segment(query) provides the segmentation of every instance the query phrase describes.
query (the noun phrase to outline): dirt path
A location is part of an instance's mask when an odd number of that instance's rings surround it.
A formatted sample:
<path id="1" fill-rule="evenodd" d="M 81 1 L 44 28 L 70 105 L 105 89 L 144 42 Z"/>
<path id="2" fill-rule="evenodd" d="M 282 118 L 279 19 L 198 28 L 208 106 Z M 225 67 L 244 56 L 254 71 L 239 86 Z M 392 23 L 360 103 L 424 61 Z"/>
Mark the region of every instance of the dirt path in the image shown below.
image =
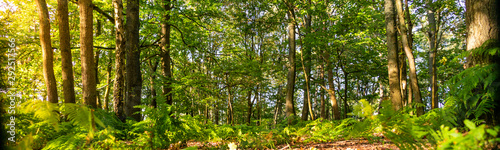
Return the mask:
<path id="1" fill-rule="evenodd" d="M 290 149 L 297 150 L 307 150 L 311 149 L 326 150 L 378 150 L 395 149 L 399 149 L 393 144 L 389 142 L 391 141 L 375 142 L 371 143 L 367 140 L 345 140 L 343 141 L 339 141 L 323 143 L 300 144 L 294 145 L 288 146 L 290 145 L 281 145 L 277 147 L 280 150 L 286 150 Z"/>
<path id="2" fill-rule="evenodd" d="M 285 144 L 283 145 L 279 145 L 275 148 L 278 150 L 291 150 L 289 149 L 298 150 L 309 150 L 313 149 L 324 150 L 378 150 L 399 149 L 388 140 L 381 141 L 379 142 L 375 142 L 371 143 L 370 141 L 361 139 L 359 140 L 347 140 L 331 142 L 319 143 L 299 144 L 289 145 Z M 215 142 L 205 143 L 190 141 L 192 142 L 187 142 L 187 147 L 196 146 L 200 149 L 208 149 L 218 147 L 222 145 L 222 143 Z"/>

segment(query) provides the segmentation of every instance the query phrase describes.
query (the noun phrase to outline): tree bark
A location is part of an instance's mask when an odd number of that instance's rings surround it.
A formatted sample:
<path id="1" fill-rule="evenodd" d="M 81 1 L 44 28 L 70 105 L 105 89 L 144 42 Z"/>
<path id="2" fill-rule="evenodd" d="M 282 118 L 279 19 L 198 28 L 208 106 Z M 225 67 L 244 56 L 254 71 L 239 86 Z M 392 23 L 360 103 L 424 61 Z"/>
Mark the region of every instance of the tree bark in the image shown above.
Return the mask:
<path id="1" fill-rule="evenodd" d="M 43 73 L 47 90 L 47 97 L 49 102 L 54 103 L 58 103 L 58 99 L 56 83 L 55 77 L 53 69 L 53 53 L 51 44 L 50 33 L 50 26 L 48 10 L 47 5 L 45 0 L 36 0 L 39 14 L 40 30 L 40 40 L 42 49 L 43 61 Z"/>
<path id="2" fill-rule="evenodd" d="M 394 4 L 394 0 L 385 0 L 385 8 L 384 13 L 385 13 L 387 41 L 387 45 L 388 53 L 387 57 L 388 61 L 389 86 L 389 88 L 391 101 L 395 110 L 398 110 L 402 108 L 401 92 L 400 88 L 399 75 L 398 63 L 397 44 L 396 27 L 395 11 Z"/>
<path id="3" fill-rule="evenodd" d="M 95 59 L 94 65 L 95 63 L 95 73 L 96 85 L 100 84 L 99 77 L 99 59 L 101 50 L 98 48 L 96 48 L 95 56 L 94 61 Z M 96 37 L 100 36 L 102 33 L 102 26 L 101 21 L 98 17 L 97 19 L 97 25 Z M 96 89 L 96 98 L 97 108 L 102 108 L 102 104 L 100 96 L 100 93 L 98 89 Z"/>
<path id="4" fill-rule="evenodd" d="M 436 24 L 432 0 L 427 0 L 427 16 L 429 24 L 429 32 L 428 30 L 429 43 L 430 47 L 429 48 L 429 58 L 428 62 L 429 76 L 429 82 L 431 86 L 431 108 L 433 109 L 438 108 L 437 90 L 437 86 L 436 77 L 437 77 L 436 72 L 436 65 L 435 65 L 437 49 L 436 36 L 437 31 L 436 30 Z"/>
<path id="5" fill-rule="evenodd" d="M 403 104 L 401 105 L 406 106 L 409 102 L 407 99 L 409 95 L 407 94 L 408 84 L 407 75 L 407 71 L 406 56 L 403 50 L 402 49 L 402 44 L 400 40 L 398 40 L 398 47 L 397 49 L 399 54 L 397 55 L 398 59 L 399 75 L 401 95 L 402 99 L 401 100 Z M 411 89 L 409 93 L 411 94 Z"/>
<path id="6" fill-rule="evenodd" d="M 329 60 L 330 58 L 330 54 L 326 49 L 324 52 L 324 59 L 327 65 L 327 71 L 328 85 L 329 87 L 327 91 L 329 95 L 331 104 L 332 106 L 333 119 L 336 120 L 342 119 L 341 118 L 341 116 L 335 93 L 335 86 L 333 82 L 333 78 L 334 74 L 333 74 L 331 61 Z"/>
<path id="7" fill-rule="evenodd" d="M 93 41 L 93 15 L 92 0 L 79 0 L 80 26 L 80 52 L 82 64 L 82 72 L 83 96 L 84 104 L 89 106 L 93 108 L 97 108 L 96 97 L 96 87 L 95 68 L 96 66 L 94 62 Z"/>
<path id="8" fill-rule="evenodd" d="M 155 78 L 156 80 L 156 75 L 153 74 L 156 72 L 158 65 L 158 61 L 154 62 L 154 66 L 151 62 L 151 59 L 149 62 L 151 69 L 152 74 L 151 77 L 150 83 L 151 95 L 151 104 L 150 104 L 153 108 L 157 108 L 157 103 L 156 99 L 157 95 L 154 83 Z"/>
<path id="9" fill-rule="evenodd" d="M 321 116 L 323 119 L 327 119 L 328 118 L 326 113 L 328 112 L 325 110 L 326 106 L 324 94 L 324 90 L 320 90 L 320 94 L 318 95 L 320 95 L 321 107 L 320 112 L 321 110 Z M 321 79 L 321 83 L 319 83 L 323 86 L 327 86 L 325 85 L 324 74 L 324 63 L 322 63 L 319 65 L 319 69 L 320 73 L 319 79 Z"/>
<path id="10" fill-rule="evenodd" d="M 481 46 L 487 41 L 491 39 L 499 40 L 499 6 L 499 2 L 496 0 L 466 0 L 466 14 L 467 36 L 467 51 L 470 51 Z M 476 58 L 468 57 L 467 63 L 467 67 L 473 67 L 477 62 L 473 61 Z"/>
<path id="11" fill-rule="evenodd" d="M 467 38 L 467 50 L 469 54 L 467 58 L 466 67 L 467 68 L 473 67 L 480 64 L 490 64 L 495 63 L 499 66 L 498 55 L 496 53 L 496 58 L 488 55 L 484 56 L 478 55 L 472 55 L 472 52 L 477 48 L 483 47 L 486 48 L 499 48 L 498 45 L 500 42 L 499 31 L 500 33 L 499 27 L 500 17 L 499 12 L 500 2 L 497 0 L 466 0 L 466 16 Z M 497 109 L 493 109 L 491 118 L 489 113 L 482 116 L 477 116 L 485 119 L 487 124 L 498 125 L 500 121 L 500 111 Z M 482 86 L 478 85 L 474 90 L 478 92 L 484 91 Z M 500 103 L 498 97 L 493 100 L 497 108 Z M 498 82 L 498 74 L 497 78 L 494 82 Z M 495 68 L 496 70 L 500 69 L 500 68 Z"/>
<path id="12" fill-rule="evenodd" d="M 349 84 L 348 81 L 348 77 L 349 73 L 347 73 L 344 69 L 344 67 L 342 67 L 342 69 L 344 73 L 344 87 L 345 85 L 344 89 L 345 93 L 344 91 L 344 98 L 343 102 L 344 106 L 343 113 L 344 111 L 343 116 L 343 118 L 347 118 L 347 109 L 349 108 L 347 103 L 348 93 L 347 95 L 348 91 L 348 87 L 349 89 L 348 84 Z"/>
<path id="13" fill-rule="evenodd" d="M 411 31 L 407 31 L 402 7 L 402 3 L 401 0 L 396 0 L 396 5 L 397 15 L 399 18 L 399 25 L 400 27 L 403 46 L 404 49 L 409 63 L 410 71 L 410 76 L 411 84 L 413 92 L 413 96 L 415 97 L 415 102 L 418 103 L 422 104 L 422 100 L 417 78 L 416 69 L 415 59 L 414 58 L 411 47 L 412 47 L 409 43 L 408 32 L 412 32 Z M 423 106 L 416 107 L 417 111 L 417 116 L 419 116 L 423 114 Z"/>
<path id="14" fill-rule="evenodd" d="M 64 103 L 75 103 L 74 79 L 73 72 L 72 56 L 71 52 L 69 23 L 68 10 L 68 0 L 58 0 L 57 10 L 58 14 L 59 32 L 60 43 L 61 59 L 62 70 L 63 88 Z"/>
<path id="15" fill-rule="evenodd" d="M 251 117 L 252 113 L 253 101 L 251 99 L 251 95 L 252 91 L 250 90 L 249 89 L 248 94 L 247 100 L 248 108 L 247 120 L 247 125 L 250 125 L 251 123 Z M 257 95 L 254 96 L 257 97 Z"/>
<path id="16" fill-rule="evenodd" d="M 139 108 L 133 108 L 141 104 L 142 78 L 140 67 L 141 63 L 140 59 L 139 38 L 139 28 L 140 24 L 139 15 L 139 0 L 128 0 L 127 3 L 126 17 L 127 17 L 126 29 L 127 33 L 127 40 L 125 47 L 127 53 L 126 72 L 127 73 L 126 78 L 126 98 L 125 105 L 126 103 L 125 111 L 126 115 L 132 117 L 137 121 L 141 121 L 141 114 L 137 114 L 142 110 Z"/>
<path id="17" fill-rule="evenodd" d="M 164 21 L 161 25 L 161 32 L 163 36 L 161 42 L 162 51 L 161 56 L 161 62 L 163 75 L 167 78 L 166 84 L 163 85 L 163 93 L 166 97 L 166 102 L 169 106 L 173 104 L 173 99 L 171 91 L 172 91 L 171 84 L 172 77 L 171 66 L 170 61 L 171 63 L 170 50 L 170 25 L 168 21 L 170 20 L 170 12 L 172 7 L 171 0 L 165 0 L 165 5 L 164 3 L 163 7 L 166 12 L 166 15 L 162 16 L 164 17 Z"/>
<path id="18" fill-rule="evenodd" d="M 227 124 L 229 124 L 233 125 L 234 121 L 234 116 L 232 103 L 231 94 L 231 85 L 229 83 L 229 72 L 226 72 L 226 79 L 228 91 L 228 107 L 227 114 L 228 112 Z"/>
<path id="19" fill-rule="evenodd" d="M 303 89 L 304 92 L 303 95 L 304 102 L 302 112 L 302 117 L 301 119 L 305 121 L 308 119 L 308 113 L 313 121 L 315 119 L 314 114 L 312 111 L 311 99 L 310 94 L 310 87 L 309 78 L 311 74 L 311 57 L 312 51 L 311 53 L 311 48 L 312 47 L 307 44 L 305 44 L 303 49 L 304 57 L 302 61 L 303 61 L 304 69 L 305 83 Z M 306 36 L 309 36 L 310 32 L 312 18 L 310 12 L 305 19 L 305 24 Z M 311 5 L 311 1 L 309 0 L 308 2 L 310 6 Z"/>
<path id="20" fill-rule="evenodd" d="M 124 51 L 125 45 L 123 21 L 123 5 L 122 0 L 113 0 L 114 11 L 115 25 L 116 49 L 115 56 L 116 56 L 115 61 L 115 67 L 116 71 L 115 74 L 115 78 L 113 92 L 113 110 L 118 118 L 124 123 L 126 118 L 123 107 L 124 103 L 124 71 L 125 49 Z"/>
<path id="21" fill-rule="evenodd" d="M 104 96 L 104 101 L 102 107 L 103 109 L 107 111 L 109 110 L 109 105 L 108 107 L 109 101 L 109 94 L 111 90 L 111 80 L 112 76 L 111 78 L 112 65 L 112 61 L 111 57 L 108 56 L 109 58 L 107 69 L 106 86 L 107 86 L 106 89 Z"/>
<path id="22" fill-rule="evenodd" d="M 288 15 L 289 19 L 288 28 L 289 53 L 289 62 L 287 80 L 287 86 L 286 93 L 287 91 L 286 100 L 286 115 L 288 119 L 288 124 L 292 124 L 293 118 L 291 117 L 296 115 L 295 112 L 293 98 L 294 93 L 295 77 L 295 72 L 296 68 L 295 63 L 295 55 L 296 51 L 295 42 L 295 23 L 293 20 L 294 13 L 292 7 L 293 7 L 291 3 L 287 5 L 289 5 Z"/>

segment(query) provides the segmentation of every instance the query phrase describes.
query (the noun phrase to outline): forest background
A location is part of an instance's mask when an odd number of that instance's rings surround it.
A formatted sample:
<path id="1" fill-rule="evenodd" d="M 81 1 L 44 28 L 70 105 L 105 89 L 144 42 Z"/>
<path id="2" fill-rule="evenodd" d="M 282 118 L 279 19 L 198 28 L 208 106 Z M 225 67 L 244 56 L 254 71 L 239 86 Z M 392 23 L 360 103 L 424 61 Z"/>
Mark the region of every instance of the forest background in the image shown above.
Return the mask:
<path id="1" fill-rule="evenodd" d="M 168 149 L 187 148 L 190 141 L 203 142 L 196 148 L 229 148 L 228 143 L 236 143 L 239 148 L 275 148 L 285 145 L 292 147 L 306 143 L 317 143 L 355 139 L 363 139 L 373 142 L 383 142 L 387 139 L 400 149 L 412 149 L 420 147 L 445 148 L 498 148 L 499 112 L 495 110 L 499 103 L 499 73 L 498 2 L 494 0 L 369 0 L 288 0 L 238 1 L 210 0 L 206 1 L 190 0 L 1 0 L 0 5 L 0 62 L 2 66 L 0 88 L 2 100 L 2 143 L 9 148 L 30 149 L 80 149 L 84 148 L 111 149 L 121 148 Z"/>

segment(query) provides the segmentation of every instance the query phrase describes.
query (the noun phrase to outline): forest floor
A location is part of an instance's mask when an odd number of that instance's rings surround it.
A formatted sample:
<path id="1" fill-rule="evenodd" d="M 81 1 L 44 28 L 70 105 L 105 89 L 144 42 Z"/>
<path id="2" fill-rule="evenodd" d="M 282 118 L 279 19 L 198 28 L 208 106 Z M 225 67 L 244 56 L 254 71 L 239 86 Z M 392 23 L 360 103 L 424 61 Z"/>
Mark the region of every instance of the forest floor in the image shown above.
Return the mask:
<path id="1" fill-rule="evenodd" d="M 290 145 L 288 144 L 277 145 L 275 149 L 280 150 L 287 150 L 291 149 L 296 150 L 309 150 L 313 149 L 324 150 L 382 150 L 395 149 L 399 149 L 398 147 L 388 140 L 384 140 L 379 142 L 371 142 L 367 140 L 363 139 L 354 139 L 350 140 L 346 140 L 329 142 L 319 143 L 298 143 Z M 199 149 L 210 149 L 219 147 L 224 143 L 214 142 L 204 143 L 192 141 L 186 143 L 187 147 L 191 147 L 195 146 Z"/>
<path id="2" fill-rule="evenodd" d="M 338 141 L 322 143 L 297 144 L 295 145 L 283 145 L 277 146 L 277 149 L 283 150 L 288 149 L 300 150 L 304 149 L 309 150 L 309 149 L 328 150 L 377 150 L 396 149 L 400 149 L 393 144 L 388 140 L 381 142 L 371 142 L 367 140 L 344 140 L 342 141 Z"/>

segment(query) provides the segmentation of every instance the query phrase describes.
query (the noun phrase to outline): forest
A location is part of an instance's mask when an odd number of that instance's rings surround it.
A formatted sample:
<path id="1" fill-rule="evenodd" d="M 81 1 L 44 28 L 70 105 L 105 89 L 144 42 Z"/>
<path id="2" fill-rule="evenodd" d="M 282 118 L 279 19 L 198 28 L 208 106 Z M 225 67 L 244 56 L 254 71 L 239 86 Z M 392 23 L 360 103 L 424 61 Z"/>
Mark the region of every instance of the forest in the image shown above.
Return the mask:
<path id="1" fill-rule="evenodd" d="M 500 149 L 500 2 L 496 0 L 0 0 L 0 149 L 42 150 L 63 149 L 253 149 L 494 149 Z"/>

